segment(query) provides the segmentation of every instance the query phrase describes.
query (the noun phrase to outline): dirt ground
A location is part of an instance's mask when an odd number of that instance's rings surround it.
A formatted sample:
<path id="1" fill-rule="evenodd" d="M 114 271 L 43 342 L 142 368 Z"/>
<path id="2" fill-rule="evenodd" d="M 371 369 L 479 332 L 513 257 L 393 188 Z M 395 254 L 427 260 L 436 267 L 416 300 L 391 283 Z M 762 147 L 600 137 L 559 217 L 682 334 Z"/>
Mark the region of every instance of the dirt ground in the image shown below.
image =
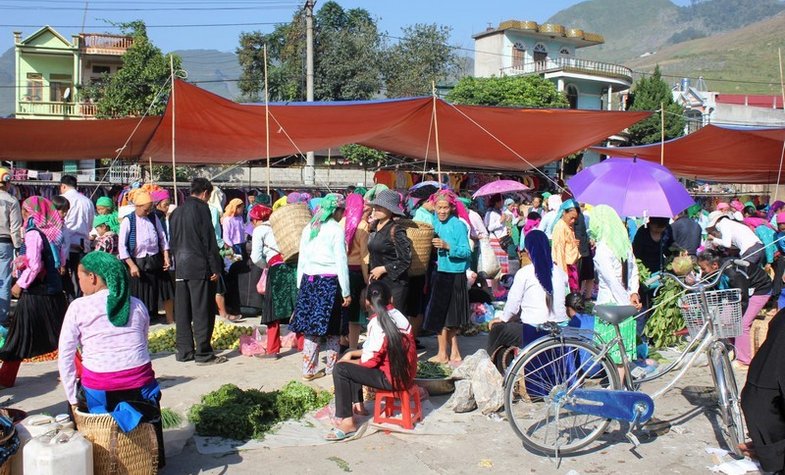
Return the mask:
<path id="1" fill-rule="evenodd" d="M 461 433 L 445 436 L 388 434 L 381 432 L 348 442 L 314 446 L 248 450 L 221 456 L 200 455 L 191 440 L 180 455 L 168 458 L 163 474 L 192 474 L 337 473 L 445 474 L 508 473 L 578 474 L 709 473 L 708 467 L 719 462 L 705 449 L 723 447 L 708 367 L 694 367 L 677 386 L 657 402 L 655 417 L 672 423 L 672 430 L 662 435 L 638 433 L 642 445 L 634 450 L 616 426 L 599 441 L 579 454 L 556 460 L 533 454 L 524 449 L 506 421 L 474 413 L 457 415 L 454 423 L 462 425 Z M 225 353 L 230 359 L 228 363 L 204 367 L 176 362 L 173 354 L 154 355 L 153 365 L 163 390 L 162 407 L 170 407 L 183 413 L 204 394 L 230 381 L 243 388 L 275 389 L 294 379 L 300 379 L 300 354 L 291 353 L 278 360 L 262 360 L 246 357 L 234 351 Z M 22 364 L 16 387 L 0 391 L 0 402 L 33 413 L 43 412 L 54 414 L 66 412 L 63 389 L 59 383 L 56 362 Z M 462 353 L 467 356 L 485 345 L 486 336 L 461 337 Z M 436 340 L 432 337 L 421 339 L 427 347 L 426 357 L 435 353 Z M 331 389 L 331 378 L 323 378 L 309 384 Z M 435 397 L 430 400 L 436 406 L 443 405 L 447 397 Z M 737 374 L 739 385 L 743 384 L 744 374 Z M 656 382 L 651 384 L 651 390 L 659 387 Z M 253 319 L 243 324 L 254 324 Z"/>

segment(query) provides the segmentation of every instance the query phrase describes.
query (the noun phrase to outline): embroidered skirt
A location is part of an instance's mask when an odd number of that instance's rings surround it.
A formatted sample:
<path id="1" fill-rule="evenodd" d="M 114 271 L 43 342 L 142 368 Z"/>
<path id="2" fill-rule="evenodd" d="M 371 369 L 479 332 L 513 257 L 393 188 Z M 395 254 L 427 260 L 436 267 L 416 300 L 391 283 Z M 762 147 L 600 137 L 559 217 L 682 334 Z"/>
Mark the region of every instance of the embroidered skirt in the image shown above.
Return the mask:
<path id="1" fill-rule="evenodd" d="M 301 282 L 293 318 L 289 325 L 289 330 L 307 335 L 317 336 L 330 335 L 340 335 L 341 319 L 341 304 L 340 287 L 336 276 L 312 276 L 304 275 Z"/>
<path id="2" fill-rule="evenodd" d="M 268 268 L 267 273 L 267 277 L 266 292 L 264 300 L 264 307 L 261 319 L 261 323 L 270 323 L 291 318 L 294 311 L 298 295 L 296 281 L 297 272 L 296 267 L 285 263 L 281 263 Z"/>
<path id="3" fill-rule="evenodd" d="M 507 249 L 503 249 L 498 238 L 492 237 L 490 239 L 490 244 L 498 261 L 500 265 L 501 271 L 501 275 L 509 274 L 509 255 Z"/>

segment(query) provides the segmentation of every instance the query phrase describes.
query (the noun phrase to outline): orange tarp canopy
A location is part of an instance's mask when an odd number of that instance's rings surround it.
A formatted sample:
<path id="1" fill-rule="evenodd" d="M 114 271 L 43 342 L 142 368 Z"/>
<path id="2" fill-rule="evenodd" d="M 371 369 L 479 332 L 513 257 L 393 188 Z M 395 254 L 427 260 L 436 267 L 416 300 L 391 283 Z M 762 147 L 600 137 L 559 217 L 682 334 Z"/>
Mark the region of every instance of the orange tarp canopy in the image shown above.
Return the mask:
<path id="1" fill-rule="evenodd" d="M 508 108 L 452 105 L 442 100 L 425 97 L 395 100 L 275 104 L 270 105 L 270 156 L 278 157 L 358 143 L 408 157 L 436 162 L 435 114 L 438 124 L 440 157 L 442 165 L 512 170 L 540 166 L 600 142 L 609 136 L 648 116 L 648 112 L 630 112 Z M 144 119 L 121 156 L 166 164 L 172 161 L 172 114 L 175 113 L 175 153 L 177 164 L 228 164 L 265 158 L 265 106 L 257 104 L 238 104 L 179 80 L 175 84 L 175 101 L 169 101 L 164 116 Z M 70 160 L 114 157 L 139 121 L 135 119 L 71 121 L 0 119 L 0 158 L 7 160 Z"/>
<path id="2" fill-rule="evenodd" d="M 664 165 L 674 173 L 685 178 L 730 183 L 761 184 L 776 183 L 785 139 L 785 128 L 760 128 L 707 125 L 696 132 L 664 143 Z M 593 149 L 608 155 L 630 157 L 637 156 L 642 159 L 659 163 L 661 158 L 661 144 L 630 147 L 593 147 Z M 780 181 L 785 179 L 784 173 Z"/>

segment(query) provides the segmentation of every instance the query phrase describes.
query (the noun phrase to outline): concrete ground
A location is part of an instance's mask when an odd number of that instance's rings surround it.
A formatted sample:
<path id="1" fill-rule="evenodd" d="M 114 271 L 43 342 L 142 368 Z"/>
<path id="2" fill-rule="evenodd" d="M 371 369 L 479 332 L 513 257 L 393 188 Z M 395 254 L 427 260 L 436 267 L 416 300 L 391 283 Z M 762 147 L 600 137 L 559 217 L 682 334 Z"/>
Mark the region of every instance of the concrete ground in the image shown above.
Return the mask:
<path id="1" fill-rule="evenodd" d="M 669 393 L 657 402 L 655 417 L 672 422 L 673 429 L 657 437 L 639 433 L 642 445 L 634 451 L 616 425 L 614 430 L 579 455 L 553 460 L 526 451 L 506 421 L 485 417 L 477 413 L 456 416 L 456 424 L 464 424 L 465 433 L 450 436 L 407 435 L 378 433 L 349 442 L 317 446 L 251 450 L 218 457 L 199 454 L 191 440 L 181 455 L 168 458 L 163 474 L 196 474 L 331 473 L 428 474 L 523 473 L 566 474 L 709 473 L 708 467 L 718 462 L 704 449 L 723 446 L 714 404 L 709 371 L 706 366 L 695 368 Z M 184 412 L 204 394 L 230 382 L 244 388 L 276 389 L 292 379 L 300 379 L 300 354 L 291 353 L 278 360 L 262 360 L 246 357 L 233 350 L 225 353 L 230 358 L 229 362 L 215 366 L 198 367 L 193 363 L 177 363 L 173 354 L 154 355 L 153 366 L 163 389 L 162 406 Z M 16 387 L 0 391 L 0 401 L 33 414 L 43 412 L 54 414 L 66 412 L 63 389 L 59 383 L 56 362 L 22 364 Z M 464 356 L 484 347 L 486 336 L 460 337 Z M 428 356 L 435 353 L 436 338 L 423 338 Z M 332 388 L 331 378 L 323 378 L 310 383 L 325 388 Z M 443 404 L 447 397 L 431 398 L 436 407 Z M 743 374 L 737 374 L 739 385 L 743 384 Z M 249 319 L 243 325 L 253 324 L 255 320 Z"/>

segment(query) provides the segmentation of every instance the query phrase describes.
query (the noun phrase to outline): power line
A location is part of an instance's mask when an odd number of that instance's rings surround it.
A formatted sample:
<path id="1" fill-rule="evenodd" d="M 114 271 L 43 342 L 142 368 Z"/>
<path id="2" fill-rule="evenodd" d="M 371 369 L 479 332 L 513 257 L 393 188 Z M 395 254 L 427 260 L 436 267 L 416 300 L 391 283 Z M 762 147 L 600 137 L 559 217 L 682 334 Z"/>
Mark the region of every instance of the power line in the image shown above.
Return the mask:
<path id="1" fill-rule="evenodd" d="M 278 25 L 286 22 L 251 22 L 249 23 L 217 23 L 195 24 L 179 24 L 145 25 L 146 28 L 180 28 L 203 27 L 222 27 L 253 26 Z M 97 29 L 120 29 L 124 27 L 120 25 L 107 24 L 103 25 L 90 25 L 84 26 L 84 28 Z M 23 25 L 0 24 L 0 27 L 13 28 L 40 28 L 42 25 L 27 24 Z M 82 25 L 48 25 L 54 28 L 82 28 Z"/>
<path id="2" fill-rule="evenodd" d="M 271 4 L 263 6 L 211 7 L 155 7 L 133 8 L 103 8 L 105 7 L 90 8 L 90 11 L 117 12 L 138 12 L 161 11 L 208 11 L 212 12 L 219 11 L 269 10 L 278 9 L 290 9 L 300 5 L 299 4 L 288 3 L 284 4 L 276 5 Z M 37 10 L 58 11 L 72 11 L 75 7 L 34 6 L 36 5 L 0 5 L 0 10 Z"/>

